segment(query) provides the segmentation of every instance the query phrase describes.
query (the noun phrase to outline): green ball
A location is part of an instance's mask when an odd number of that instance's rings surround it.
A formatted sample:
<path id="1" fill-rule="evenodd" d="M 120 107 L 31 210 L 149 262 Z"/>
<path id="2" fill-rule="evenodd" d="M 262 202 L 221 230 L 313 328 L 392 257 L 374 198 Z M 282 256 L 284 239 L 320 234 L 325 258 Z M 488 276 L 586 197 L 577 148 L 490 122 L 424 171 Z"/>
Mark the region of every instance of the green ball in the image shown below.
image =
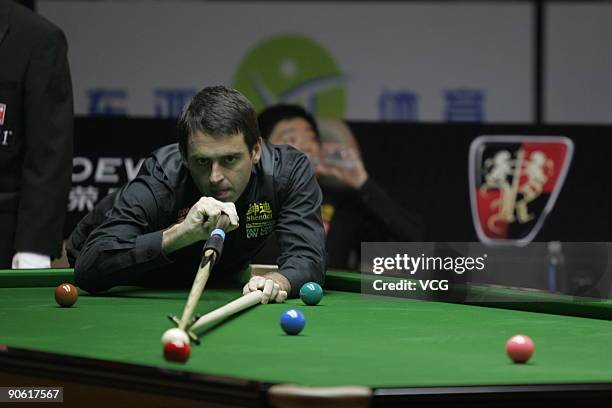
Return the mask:
<path id="1" fill-rule="evenodd" d="M 321 300 L 323 296 L 323 290 L 320 285 L 314 282 L 308 282 L 303 285 L 300 290 L 300 297 L 305 304 L 310 306 L 318 304 Z"/>

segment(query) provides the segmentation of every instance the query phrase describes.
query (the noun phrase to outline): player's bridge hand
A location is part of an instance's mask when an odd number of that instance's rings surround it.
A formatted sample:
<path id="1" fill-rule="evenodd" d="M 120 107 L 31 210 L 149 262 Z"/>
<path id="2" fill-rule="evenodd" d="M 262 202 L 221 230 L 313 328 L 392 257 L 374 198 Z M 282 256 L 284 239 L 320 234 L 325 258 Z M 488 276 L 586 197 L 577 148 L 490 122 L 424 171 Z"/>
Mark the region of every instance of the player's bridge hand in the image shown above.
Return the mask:
<path id="1" fill-rule="evenodd" d="M 219 216 L 224 212 L 229 218 L 230 224 L 226 229 L 226 233 L 239 227 L 239 220 L 234 203 L 228 202 L 222 202 L 210 197 L 202 197 L 197 203 L 192 206 L 183 222 L 187 234 L 192 235 L 194 241 L 208 239 L 215 228 L 217 224 Z"/>
<path id="2" fill-rule="evenodd" d="M 287 292 L 280 289 L 280 285 L 271 279 L 260 276 L 253 276 L 243 288 L 243 295 L 260 289 L 263 293 L 261 304 L 266 304 L 270 302 L 280 303 L 284 302 L 287 297 Z"/>

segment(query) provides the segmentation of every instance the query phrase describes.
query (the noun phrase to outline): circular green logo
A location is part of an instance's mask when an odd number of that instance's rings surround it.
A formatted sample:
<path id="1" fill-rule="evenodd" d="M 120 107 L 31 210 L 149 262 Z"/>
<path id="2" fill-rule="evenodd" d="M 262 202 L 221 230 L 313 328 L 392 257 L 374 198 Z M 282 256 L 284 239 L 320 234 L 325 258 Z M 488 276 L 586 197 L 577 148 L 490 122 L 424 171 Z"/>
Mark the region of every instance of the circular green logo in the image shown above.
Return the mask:
<path id="1" fill-rule="evenodd" d="M 235 72 L 231 85 L 250 99 L 258 112 L 268 106 L 280 103 L 290 103 L 302 105 L 314 115 L 343 118 L 346 106 L 345 78 L 328 52 L 311 39 L 298 35 L 278 35 L 263 41 L 250 50 Z"/>

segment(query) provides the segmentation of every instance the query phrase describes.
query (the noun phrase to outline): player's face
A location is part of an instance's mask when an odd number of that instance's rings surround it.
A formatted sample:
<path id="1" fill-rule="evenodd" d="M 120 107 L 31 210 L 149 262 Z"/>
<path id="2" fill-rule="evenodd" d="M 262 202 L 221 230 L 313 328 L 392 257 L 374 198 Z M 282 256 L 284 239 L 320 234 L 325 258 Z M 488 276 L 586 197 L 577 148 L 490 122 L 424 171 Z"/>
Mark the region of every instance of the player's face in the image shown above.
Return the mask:
<path id="1" fill-rule="evenodd" d="M 269 138 L 270 143 L 275 144 L 287 144 L 292 146 L 306 154 L 311 158 L 319 158 L 320 146 L 317 140 L 315 132 L 311 125 L 304 118 L 293 118 L 281 121 L 275 126 Z"/>
<path id="2" fill-rule="evenodd" d="M 243 192 L 248 184 L 253 166 L 260 160 L 261 148 L 259 141 L 249 152 L 242 133 L 217 137 L 213 137 L 198 131 L 188 137 L 186 159 L 187 166 L 194 181 L 201 194 L 225 202 L 235 202 Z"/>

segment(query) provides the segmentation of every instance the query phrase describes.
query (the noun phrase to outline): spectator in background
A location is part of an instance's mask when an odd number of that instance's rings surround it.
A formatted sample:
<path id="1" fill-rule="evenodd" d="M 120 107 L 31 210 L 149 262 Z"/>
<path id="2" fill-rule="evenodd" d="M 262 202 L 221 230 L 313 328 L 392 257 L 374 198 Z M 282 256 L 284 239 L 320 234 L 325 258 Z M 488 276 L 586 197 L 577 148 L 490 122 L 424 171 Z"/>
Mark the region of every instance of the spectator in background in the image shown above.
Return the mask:
<path id="1" fill-rule="evenodd" d="M 12 1 L 0 0 L 0 231 L 0 268 L 49 268 L 51 259 L 61 253 L 62 232 L 71 180 L 73 139 L 73 105 L 71 80 L 67 55 L 67 43 L 63 32 L 51 23 L 22 6 Z"/>
<path id="2" fill-rule="evenodd" d="M 360 242 L 387 241 L 418 241 L 423 239 L 421 216 L 397 204 L 378 184 L 368 173 L 359 154 L 357 144 L 350 134 L 346 139 L 346 143 L 322 143 L 318 127 L 313 117 L 302 108 L 294 105 L 276 105 L 265 110 L 259 115 L 258 120 L 262 138 L 274 144 L 289 144 L 307 154 L 311 160 L 324 193 L 322 209 L 322 215 L 325 226 L 329 268 L 359 269 Z M 272 258 L 275 250 L 269 248 L 274 244 L 269 244 L 267 249 L 257 261 L 262 262 L 274 262 Z"/>

